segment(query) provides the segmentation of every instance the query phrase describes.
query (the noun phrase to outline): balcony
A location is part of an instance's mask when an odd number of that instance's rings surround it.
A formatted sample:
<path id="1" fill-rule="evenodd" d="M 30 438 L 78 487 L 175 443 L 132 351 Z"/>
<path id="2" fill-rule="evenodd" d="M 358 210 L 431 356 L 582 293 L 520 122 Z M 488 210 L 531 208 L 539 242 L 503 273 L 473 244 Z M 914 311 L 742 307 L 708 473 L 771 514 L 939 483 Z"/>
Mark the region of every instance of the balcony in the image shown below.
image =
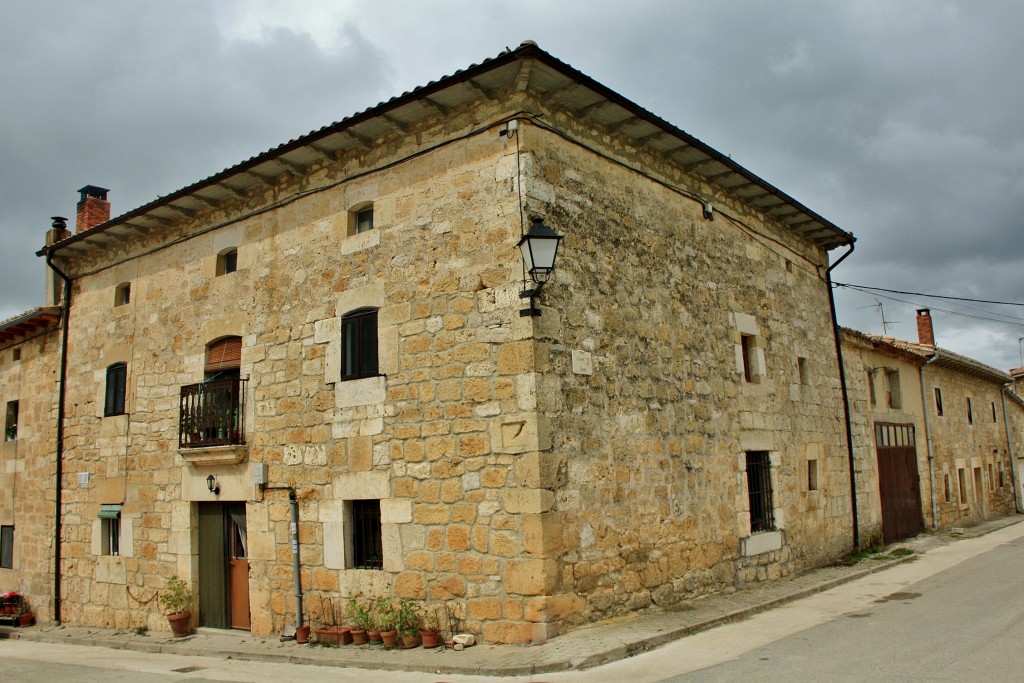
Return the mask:
<path id="1" fill-rule="evenodd" d="M 228 459 L 215 457 L 213 462 L 240 461 L 244 456 L 244 449 L 232 448 L 244 444 L 245 380 L 230 378 L 180 387 L 179 449 L 215 449 L 231 454 Z M 194 456 L 189 459 L 195 462 L 203 462 Z"/>

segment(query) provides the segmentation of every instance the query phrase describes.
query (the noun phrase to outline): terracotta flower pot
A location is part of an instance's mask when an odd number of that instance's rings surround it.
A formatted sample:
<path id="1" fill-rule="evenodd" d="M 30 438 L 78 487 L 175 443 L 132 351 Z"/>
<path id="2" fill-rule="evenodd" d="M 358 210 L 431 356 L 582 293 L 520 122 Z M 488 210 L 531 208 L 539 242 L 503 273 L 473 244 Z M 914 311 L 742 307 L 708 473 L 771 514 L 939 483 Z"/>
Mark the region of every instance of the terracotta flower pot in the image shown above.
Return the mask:
<path id="1" fill-rule="evenodd" d="M 403 649 L 410 649 L 418 647 L 421 643 L 421 638 L 418 631 L 404 631 L 400 633 Z"/>
<path id="2" fill-rule="evenodd" d="M 358 645 L 361 644 L 366 644 L 368 641 L 368 635 L 366 629 L 352 629 L 350 633 L 353 643 Z"/>
<path id="3" fill-rule="evenodd" d="M 380 636 L 384 646 L 388 648 L 398 648 L 398 630 L 391 630 L 389 631 L 381 631 Z"/>
<path id="4" fill-rule="evenodd" d="M 19 620 L 20 626 L 24 627 L 32 625 L 34 620 L 34 614 L 29 612 L 30 613 L 24 613 L 19 615 Z"/>
<path id="5" fill-rule="evenodd" d="M 190 631 L 190 626 L 191 612 L 183 612 L 175 614 L 168 614 L 167 617 L 169 623 L 174 637 L 183 637 L 188 635 Z"/>
<path id="6" fill-rule="evenodd" d="M 382 641 L 379 631 L 374 629 L 367 629 L 367 636 L 369 643 L 381 643 Z"/>
<path id="7" fill-rule="evenodd" d="M 310 628 L 307 624 L 302 626 L 296 627 L 295 632 L 296 642 L 302 644 L 309 643 Z"/>
<path id="8" fill-rule="evenodd" d="M 440 633 L 437 629 L 420 629 L 420 635 L 422 639 L 422 644 L 424 648 L 429 649 L 439 647 L 442 643 Z"/>

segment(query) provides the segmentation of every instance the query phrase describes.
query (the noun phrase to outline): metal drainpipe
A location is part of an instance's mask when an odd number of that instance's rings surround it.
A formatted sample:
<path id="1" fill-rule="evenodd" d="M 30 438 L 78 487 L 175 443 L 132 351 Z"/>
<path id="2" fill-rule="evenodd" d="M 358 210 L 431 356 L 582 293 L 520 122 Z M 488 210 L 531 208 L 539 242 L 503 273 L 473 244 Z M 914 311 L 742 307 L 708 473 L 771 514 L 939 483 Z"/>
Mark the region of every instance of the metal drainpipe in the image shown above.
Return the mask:
<path id="1" fill-rule="evenodd" d="M 851 421 L 851 415 L 846 377 L 841 346 L 841 339 L 834 298 L 831 276 L 831 271 L 846 259 L 854 251 L 855 239 L 851 234 L 848 251 L 826 270 L 826 279 L 834 337 L 844 411 L 850 479 L 852 518 L 853 545 L 855 549 L 860 547 L 859 517 L 858 511 L 853 440 Z"/>
<path id="2" fill-rule="evenodd" d="M 1016 458 L 1013 448 L 1006 405 L 1005 393 L 1010 385 L 1004 385 L 1001 392 L 1001 398 L 1004 420 L 1004 426 L 1010 458 L 1010 465 L 1011 481 L 1013 485 L 1016 511 L 1019 513 L 1024 512 L 1024 505 L 1022 505 L 1020 488 L 1016 474 L 1017 470 Z"/>
<path id="3" fill-rule="evenodd" d="M 298 505 L 295 490 L 289 487 L 289 498 L 291 513 L 291 539 L 293 562 L 293 574 L 296 608 L 296 628 L 303 626 L 303 596 L 301 587 L 300 564 L 298 533 Z"/>
<path id="4" fill-rule="evenodd" d="M 922 406 L 926 438 L 931 494 L 931 503 L 933 522 L 933 529 L 938 529 L 937 505 L 935 487 L 935 478 L 933 444 L 932 433 L 930 428 L 929 411 L 927 404 L 927 396 L 925 386 L 925 379 L 924 370 L 925 366 L 937 360 L 939 354 L 935 353 L 919 369 Z"/>
<path id="5" fill-rule="evenodd" d="M 56 624 L 61 625 L 61 542 L 62 524 L 61 520 L 62 494 L 63 427 L 65 412 L 67 357 L 72 280 L 52 263 L 52 253 L 49 247 L 46 251 L 46 264 L 64 281 L 64 289 L 62 305 L 62 331 L 60 377 L 58 395 L 56 435 L 54 542 L 54 577 L 53 618 Z"/>

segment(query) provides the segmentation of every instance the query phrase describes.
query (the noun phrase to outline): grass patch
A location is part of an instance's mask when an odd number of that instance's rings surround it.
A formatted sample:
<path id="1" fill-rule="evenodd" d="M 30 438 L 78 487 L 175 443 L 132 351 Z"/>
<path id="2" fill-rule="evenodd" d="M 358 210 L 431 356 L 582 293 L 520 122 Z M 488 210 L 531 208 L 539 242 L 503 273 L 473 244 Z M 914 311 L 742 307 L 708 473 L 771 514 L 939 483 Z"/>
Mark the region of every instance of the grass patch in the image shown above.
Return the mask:
<path id="1" fill-rule="evenodd" d="M 134 631 L 137 636 L 146 636 L 148 633 L 148 627 L 143 625 L 136 628 Z"/>
<path id="2" fill-rule="evenodd" d="M 909 556 L 914 554 L 913 550 L 906 548 L 895 548 L 888 553 L 889 556 L 893 558 L 900 558 Z"/>

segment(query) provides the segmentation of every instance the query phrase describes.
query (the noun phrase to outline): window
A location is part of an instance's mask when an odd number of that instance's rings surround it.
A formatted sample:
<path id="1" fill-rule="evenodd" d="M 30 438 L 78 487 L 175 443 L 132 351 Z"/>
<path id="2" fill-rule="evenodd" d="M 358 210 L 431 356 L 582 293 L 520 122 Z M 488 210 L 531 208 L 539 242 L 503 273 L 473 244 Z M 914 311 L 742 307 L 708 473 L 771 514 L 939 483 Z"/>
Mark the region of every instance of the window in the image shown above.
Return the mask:
<path id="1" fill-rule="evenodd" d="M 232 248 L 225 251 L 218 255 L 216 273 L 219 276 L 236 272 L 237 268 L 237 249 Z"/>
<path id="2" fill-rule="evenodd" d="M 769 531 L 775 529 L 770 466 L 770 454 L 766 451 L 752 451 L 746 453 L 746 467 L 751 533 Z"/>
<path id="3" fill-rule="evenodd" d="M 17 439 L 17 400 L 9 400 L 7 403 L 7 418 L 4 422 L 3 429 L 3 440 L 8 441 L 13 441 Z"/>
<path id="4" fill-rule="evenodd" d="M 988 473 L 988 477 L 990 485 L 990 491 L 994 491 L 996 490 L 994 474 L 994 468 L 992 463 L 987 464 Z"/>
<path id="5" fill-rule="evenodd" d="M 126 363 L 114 363 L 107 368 L 104 411 L 104 417 L 125 414 L 125 401 L 127 370 Z"/>
<path id="6" fill-rule="evenodd" d="M 0 568 L 5 568 L 9 569 L 13 568 L 13 549 L 14 525 L 2 525 L 0 528 Z"/>
<path id="7" fill-rule="evenodd" d="M 809 385 L 808 359 L 804 357 L 798 357 L 798 366 L 799 380 L 801 385 Z"/>
<path id="8" fill-rule="evenodd" d="M 342 380 L 356 379 L 377 376 L 378 370 L 377 309 L 361 309 L 343 316 L 341 328 L 342 336 Z"/>
<path id="9" fill-rule="evenodd" d="M 997 423 L 997 417 L 996 406 L 994 402 L 991 402 L 991 407 L 992 421 L 993 423 Z"/>
<path id="10" fill-rule="evenodd" d="M 898 409 L 902 407 L 902 399 L 898 369 L 888 368 L 885 371 L 886 391 L 887 403 L 889 408 Z"/>
<path id="11" fill-rule="evenodd" d="M 967 418 L 970 425 L 974 425 L 973 411 L 971 398 L 967 396 L 966 400 L 967 412 Z"/>
<path id="12" fill-rule="evenodd" d="M 373 207 L 370 206 L 355 212 L 354 219 L 354 234 L 360 234 L 374 229 L 374 214 Z"/>
<path id="13" fill-rule="evenodd" d="M 967 497 L 965 473 L 964 468 L 958 468 L 957 472 L 958 476 L 959 494 L 959 500 L 962 506 L 967 504 Z"/>
<path id="14" fill-rule="evenodd" d="M 350 502 L 352 562 L 352 568 L 359 569 L 383 569 L 383 554 L 380 504 L 380 500 L 354 500 Z"/>
<path id="15" fill-rule="evenodd" d="M 121 505 L 117 504 L 110 505 L 104 504 L 101 508 L 99 516 L 101 521 L 101 554 L 107 556 L 120 556 L 121 521 Z"/>
<path id="16" fill-rule="evenodd" d="M 818 490 L 818 459 L 812 459 L 807 461 L 807 473 L 808 491 L 814 491 Z"/>
<path id="17" fill-rule="evenodd" d="M 943 407 L 941 389 L 937 387 L 934 388 L 935 401 L 937 416 L 943 416 Z"/>
<path id="18" fill-rule="evenodd" d="M 866 376 L 870 407 L 874 407 L 877 403 L 874 382 L 874 369 L 870 369 L 866 371 L 867 378 Z"/>
<path id="19" fill-rule="evenodd" d="M 951 482 L 949 474 L 944 474 L 944 499 L 946 503 L 951 503 Z"/>
<path id="20" fill-rule="evenodd" d="M 131 287 L 130 283 L 122 283 L 115 288 L 115 298 L 114 305 L 115 307 L 125 305 L 130 303 L 131 293 L 130 294 Z"/>
<path id="21" fill-rule="evenodd" d="M 21 355 L 22 351 L 20 347 L 18 348 L 14 348 L 12 352 L 12 361 L 21 361 Z"/>
<path id="22" fill-rule="evenodd" d="M 741 335 L 741 349 L 743 368 L 744 381 L 748 382 L 752 382 L 752 368 L 753 362 L 752 355 L 754 347 L 754 338 L 749 335 Z"/>
<path id="23" fill-rule="evenodd" d="M 1001 460 L 998 465 L 998 487 L 1002 489 L 1005 485 L 1004 472 L 1004 465 Z"/>

